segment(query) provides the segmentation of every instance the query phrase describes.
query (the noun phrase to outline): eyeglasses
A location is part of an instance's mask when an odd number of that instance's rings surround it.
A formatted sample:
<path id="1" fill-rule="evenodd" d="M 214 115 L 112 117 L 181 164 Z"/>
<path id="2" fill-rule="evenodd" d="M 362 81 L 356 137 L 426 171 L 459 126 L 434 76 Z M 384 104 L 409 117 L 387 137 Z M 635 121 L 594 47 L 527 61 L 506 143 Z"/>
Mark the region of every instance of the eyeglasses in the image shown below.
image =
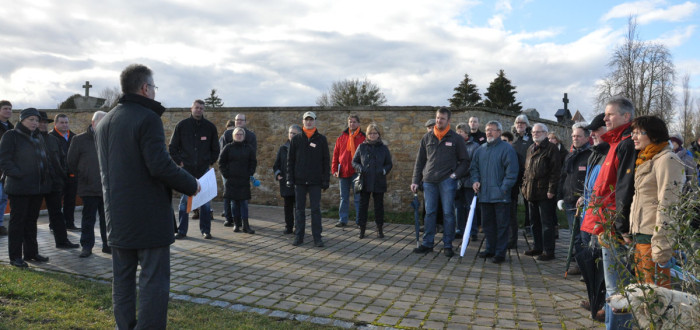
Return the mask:
<path id="1" fill-rule="evenodd" d="M 517 122 L 514 124 L 518 125 L 522 124 L 526 125 L 528 123 L 524 122 Z"/>
<path id="2" fill-rule="evenodd" d="M 640 132 L 633 132 L 631 133 L 631 137 L 635 137 L 641 135 L 647 136 L 647 132 L 643 131 L 638 131 Z"/>
<path id="3" fill-rule="evenodd" d="M 537 134 L 546 133 L 546 131 L 536 130 L 534 130 L 530 131 L 534 134 Z"/>
<path id="4" fill-rule="evenodd" d="M 150 84 L 147 83 L 147 85 L 155 89 L 156 90 L 158 90 L 158 87 L 156 85 Z"/>

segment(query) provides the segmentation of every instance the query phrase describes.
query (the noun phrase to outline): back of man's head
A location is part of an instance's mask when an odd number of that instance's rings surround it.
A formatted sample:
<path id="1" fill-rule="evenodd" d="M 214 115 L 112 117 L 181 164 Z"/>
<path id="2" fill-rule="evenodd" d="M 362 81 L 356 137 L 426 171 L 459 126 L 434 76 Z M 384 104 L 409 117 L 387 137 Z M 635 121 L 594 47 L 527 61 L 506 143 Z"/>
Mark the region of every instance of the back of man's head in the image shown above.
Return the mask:
<path id="1" fill-rule="evenodd" d="M 120 76 L 121 89 L 124 94 L 131 93 L 137 94 L 142 85 L 148 83 L 152 75 L 152 71 L 147 67 L 143 65 L 139 64 L 131 64 L 123 70 Z"/>

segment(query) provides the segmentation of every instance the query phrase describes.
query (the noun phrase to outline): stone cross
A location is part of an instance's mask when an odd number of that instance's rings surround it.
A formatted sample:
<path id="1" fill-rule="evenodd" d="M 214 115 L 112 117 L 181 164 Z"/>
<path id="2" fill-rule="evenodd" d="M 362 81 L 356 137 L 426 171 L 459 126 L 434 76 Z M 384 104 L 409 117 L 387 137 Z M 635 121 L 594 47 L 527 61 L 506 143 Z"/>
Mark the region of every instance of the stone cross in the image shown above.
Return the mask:
<path id="1" fill-rule="evenodd" d="M 564 98 L 562 100 L 564 104 L 564 109 L 565 111 L 568 110 L 568 106 L 569 100 L 567 96 L 567 93 L 564 93 Z"/>
<path id="2" fill-rule="evenodd" d="M 89 89 L 93 87 L 93 86 L 89 84 L 89 81 L 86 81 L 85 85 L 81 86 L 84 88 L 85 88 L 85 97 L 89 97 Z"/>

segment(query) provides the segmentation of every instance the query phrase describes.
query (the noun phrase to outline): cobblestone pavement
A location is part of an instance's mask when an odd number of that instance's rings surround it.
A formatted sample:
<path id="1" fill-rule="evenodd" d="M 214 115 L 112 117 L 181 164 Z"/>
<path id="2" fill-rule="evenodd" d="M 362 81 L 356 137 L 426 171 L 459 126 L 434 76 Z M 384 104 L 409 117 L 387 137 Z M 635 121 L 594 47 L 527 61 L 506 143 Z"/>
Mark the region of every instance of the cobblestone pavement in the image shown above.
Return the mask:
<path id="1" fill-rule="evenodd" d="M 585 287 L 578 276 L 563 277 L 569 239 L 568 230 L 562 230 L 556 248 L 556 260 L 543 263 L 523 254 L 529 243 L 521 236 L 518 243 L 519 249 L 509 251 L 505 262 L 499 265 L 475 257 L 483 235 L 469 246 L 464 258 L 454 257 L 450 259 L 438 252 L 442 245 L 438 244 L 435 251 L 426 255 L 413 255 L 412 250 L 416 245 L 413 225 L 386 224 L 384 240 L 377 238 L 373 223 L 368 225 L 366 238 L 358 239 L 358 231 L 355 227 L 335 228 L 335 219 L 323 219 L 325 248 L 314 248 L 308 223 L 305 243 L 298 247 L 292 246 L 293 235 L 283 235 L 283 210 L 279 207 L 250 205 L 251 225 L 257 232 L 253 235 L 232 232 L 231 228 L 224 227 L 220 215 L 221 203 L 213 203 L 215 219 L 212 224 L 212 241 L 199 237 L 197 220 L 191 220 L 188 238 L 176 241 L 171 248 L 171 290 L 173 298 L 194 297 L 196 302 L 208 302 L 237 310 L 245 309 L 282 317 L 298 314 L 325 320 L 332 319 L 344 324 L 367 324 L 403 328 L 426 328 L 475 329 L 488 328 L 557 329 L 604 328 L 603 324 L 591 320 L 588 312 L 577 306 L 585 296 Z M 96 228 L 96 242 L 92 257 L 79 259 L 80 249 L 56 250 L 48 226 L 48 218 L 44 215 L 39 218 L 38 240 L 40 253 L 51 258 L 47 264 L 31 263 L 30 267 L 83 275 L 109 281 L 112 277 L 110 256 L 101 252 L 100 231 Z M 7 237 L 0 238 L 0 262 L 9 264 L 7 253 Z M 79 242 L 79 233 L 68 233 L 72 242 Z M 441 242 L 439 233 L 435 242 Z"/>

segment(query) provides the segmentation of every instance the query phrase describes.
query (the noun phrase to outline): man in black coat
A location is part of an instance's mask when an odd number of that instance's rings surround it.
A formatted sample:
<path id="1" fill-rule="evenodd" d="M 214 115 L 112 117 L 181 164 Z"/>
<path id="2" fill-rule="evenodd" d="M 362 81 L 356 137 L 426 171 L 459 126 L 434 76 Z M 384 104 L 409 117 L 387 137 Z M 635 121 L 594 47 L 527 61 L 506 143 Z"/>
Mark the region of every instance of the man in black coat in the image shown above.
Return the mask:
<path id="1" fill-rule="evenodd" d="M 218 159 L 220 149 L 216 125 L 204 118 L 204 101 L 198 99 L 194 101 L 191 110 L 191 116 L 179 122 L 172 134 L 169 147 L 170 154 L 174 162 L 198 179 L 203 176 Z M 178 231 L 174 238 L 181 239 L 187 236 L 189 215 L 187 209 L 188 196 L 183 194 L 180 199 L 179 210 L 179 220 Z M 212 215 L 209 201 L 200 207 L 199 227 L 202 236 L 206 239 L 212 239 L 210 232 Z"/>
<path id="2" fill-rule="evenodd" d="M 111 254 L 111 250 L 107 242 L 105 217 L 99 163 L 95 143 L 95 136 L 94 129 L 102 118 L 107 114 L 103 111 L 98 111 L 93 114 L 91 124 L 84 133 L 77 135 L 73 140 L 69 149 L 67 157 L 67 165 L 74 170 L 78 183 L 78 188 L 77 192 L 83 202 L 81 230 L 81 235 L 80 242 L 82 246 L 82 250 L 79 257 L 84 258 L 90 256 L 95 243 L 94 226 L 99 215 L 99 226 L 103 253 Z"/>
<path id="3" fill-rule="evenodd" d="M 312 233 L 315 247 L 323 247 L 324 243 L 321 236 L 322 230 L 320 205 L 321 195 L 321 190 L 325 190 L 329 187 L 330 177 L 330 154 L 326 137 L 318 132 L 316 125 L 316 116 L 314 112 L 309 111 L 303 114 L 303 132 L 293 137 L 290 143 L 287 159 L 287 186 L 295 188 L 296 213 L 295 224 L 296 230 L 293 245 L 298 246 L 303 243 L 305 232 L 305 217 L 306 195 L 309 195 L 311 214 Z"/>
<path id="4" fill-rule="evenodd" d="M 40 120 L 38 128 L 42 135 L 46 148 L 47 155 L 50 165 L 50 173 L 51 188 L 49 192 L 43 195 L 49 218 L 49 225 L 54 236 L 56 248 L 63 249 L 68 249 L 77 248 L 80 246 L 71 242 L 68 238 L 64 215 L 61 208 L 61 196 L 65 185 L 66 175 L 66 157 L 61 146 L 61 141 L 53 135 L 48 133 L 48 124 L 53 122 L 44 111 L 39 111 L 40 115 Z"/>
<path id="5" fill-rule="evenodd" d="M 486 143 L 486 134 L 482 131 L 480 131 L 480 122 L 478 117 L 470 117 L 468 122 L 469 128 L 469 135 L 472 139 L 473 141 L 479 145 Z"/>
<path id="6" fill-rule="evenodd" d="M 96 130 L 96 141 L 102 181 L 109 244 L 112 248 L 113 272 L 113 307 L 117 329 L 147 328 L 162 329 L 167 328 L 167 313 L 170 279 L 170 246 L 174 241 L 172 198 L 171 188 L 188 195 L 195 195 L 200 189 L 198 181 L 189 173 L 175 164 L 168 153 L 165 142 L 163 125 L 160 117 L 166 108 L 154 100 L 156 88 L 150 68 L 134 63 L 122 71 L 120 79 L 123 95 L 116 106 L 103 118 Z M 136 270 L 140 263 L 141 267 L 139 286 L 138 321 L 136 317 Z"/>
<path id="7" fill-rule="evenodd" d="M 12 114 L 12 105 L 10 101 L 4 100 L 0 100 L 0 138 L 8 131 L 14 128 L 14 126 L 9 120 Z M 7 206 L 8 198 L 7 193 L 4 191 L 3 182 L 0 181 L 0 213 L 0 232 L 0 236 L 7 236 L 8 234 L 7 228 L 3 226 L 4 220 L 4 214 Z M 2 172 L 0 169 L 0 177 L 2 177 Z"/>
<path id="8" fill-rule="evenodd" d="M 76 227 L 74 218 L 77 189 L 77 183 L 73 170 L 66 168 L 67 173 L 63 183 L 62 194 L 63 205 L 62 212 L 64 217 L 67 230 L 74 231 L 80 231 L 80 228 Z M 61 147 L 64 157 L 67 155 L 69 147 L 75 134 L 69 129 L 69 119 L 67 115 L 61 113 L 56 115 L 54 121 L 54 128 L 48 133 L 57 138 Z"/>

